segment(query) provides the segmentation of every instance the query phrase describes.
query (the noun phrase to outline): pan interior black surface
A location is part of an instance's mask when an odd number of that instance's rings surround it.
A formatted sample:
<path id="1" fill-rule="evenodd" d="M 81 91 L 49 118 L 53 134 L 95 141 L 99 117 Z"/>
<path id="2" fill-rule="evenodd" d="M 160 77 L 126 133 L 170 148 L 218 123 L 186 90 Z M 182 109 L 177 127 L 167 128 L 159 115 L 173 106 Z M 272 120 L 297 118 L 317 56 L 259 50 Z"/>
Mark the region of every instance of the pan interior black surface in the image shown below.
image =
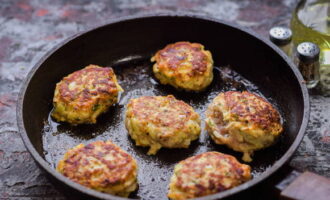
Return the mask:
<path id="1" fill-rule="evenodd" d="M 167 187 L 174 165 L 181 160 L 193 155 L 203 152 L 213 150 L 231 154 L 240 159 L 242 155 L 224 147 L 216 145 L 212 142 L 204 130 L 199 140 L 192 143 L 189 149 L 161 149 L 156 156 L 146 156 L 147 148 L 136 147 L 128 135 L 123 124 L 125 107 L 130 98 L 146 95 L 163 95 L 172 94 L 177 98 L 183 100 L 191 105 L 203 116 L 207 105 L 219 92 L 231 90 L 247 90 L 262 95 L 276 107 L 282 115 L 285 131 L 275 146 L 255 153 L 254 160 L 251 164 L 254 176 L 257 177 L 283 156 L 295 140 L 303 120 L 304 112 L 304 101 L 299 82 L 285 60 L 272 48 L 260 40 L 240 30 L 227 25 L 207 20 L 189 17 L 159 16 L 134 19 L 108 25 L 84 34 L 67 43 L 44 60 L 31 79 L 26 89 L 24 98 L 22 115 L 24 120 L 24 126 L 30 141 L 39 154 L 49 162 L 50 166 L 54 167 L 66 150 L 80 143 L 85 143 L 97 140 L 111 140 L 133 155 L 137 159 L 139 166 L 139 190 L 131 197 L 140 197 L 146 199 L 166 199 Z M 83 125 L 75 127 L 54 122 L 48 117 L 52 107 L 52 101 L 55 84 L 68 74 L 90 64 L 97 64 L 103 66 L 112 66 L 117 74 L 120 84 L 125 90 L 118 104 L 113 107 L 105 114 L 100 117 L 96 125 Z M 202 93 L 193 93 L 179 92 L 168 86 L 159 85 L 152 75 L 151 64 L 149 60 L 153 53 L 168 44 L 178 41 L 185 41 L 198 42 L 204 45 L 206 49 L 211 51 L 215 64 L 215 79 L 210 87 Z"/>
<path id="2" fill-rule="evenodd" d="M 137 194 L 131 196 L 134 197 L 148 199 L 165 199 L 166 197 L 168 183 L 175 164 L 184 159 L 197 154 L 209 151 L 217 151 L 233 155 L 240 159 L 243 155 L 213 143 L 204 128 L 204 123 L 202 124 L 203 130 L 199 141 L 193 142 L 189 149 L 162 149 L 154 156 L 148 156 L 147 153 L 148 148 L 136 147 L 133 140 L 130 139 L 125 128 L 124 119 L 125 107 L 130 98 L 136 98 L 142 96 L 149 96 L 173 94 L 175 97 L 188 103 L 199 113 L 202 119 L 204 119 L 204 113 L 208 105 L 219 92 L 230 91 L 240 91 L 247 90 L 262 95 L 257 86 L 234 71 L 229 67 L 218 67 L 214 70 L 215 76 L 214 80 L 209 89 L 201 93 L 189 93 L 177 91 L 169 86 L 164 86 L 158 83 L 152 75 L 152 64 L 148 61 L 141 61 L 135 62 L 134 60 L 127 62 L 115 65 L 114 69 L 117 75 L 119 83 L 125 91 L 121 96 L 119 103 L 110 109 L 108 113 L 100 117 L 98 123 L 94 125 L 82 125 L 74 127 L 67 124 L 61 124 L 54 122 L 49 116 L 45 123 L 42 136 L 42 140 L 45 158 L 54 168 L 67 150 L 81 143 L 87 143 L 98 140 L 111 140 L 132 155 L 137 161 L 140 169 L 138 174 L 139 188 Z M 281 149 L 281 141 L 278 145 L 256 154 L 254 158 L 255 162 L 252 163 L 252 172 L 255 177 L 266 170 L 283 154 L 285 149 Z M 278 107 L 275 101 L 269 96 L 268 100 Z M 269 158 L 265 163 L 264 156 Z"/>

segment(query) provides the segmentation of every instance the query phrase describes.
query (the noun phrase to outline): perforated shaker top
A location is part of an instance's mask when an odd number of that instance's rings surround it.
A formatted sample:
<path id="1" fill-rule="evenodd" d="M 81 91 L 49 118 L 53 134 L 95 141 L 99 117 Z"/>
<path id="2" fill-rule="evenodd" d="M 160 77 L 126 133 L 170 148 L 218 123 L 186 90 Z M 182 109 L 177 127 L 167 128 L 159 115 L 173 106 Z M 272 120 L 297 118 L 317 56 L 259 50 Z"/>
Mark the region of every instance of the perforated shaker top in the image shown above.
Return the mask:
<path id="1" fill-rule="evenodd" d="M 284 27 L 280 27 L 278 26 L 270 29 L 269 33 L 269 37 L 271 41 L 275 44 L 279 46 L 285 45 L 291 42 L 292 36 L 292 31 L 288 28 Z"/>
<path id="2" fill-rule="evenodd" d="M 299 59 L 303 62 L 314 62 L 319 60 L 320 49 L 319 48 L 317 45 L 311 42 L 302 42 L 304 43 L 300 43 L 297 47 L 297 55 Z"/>

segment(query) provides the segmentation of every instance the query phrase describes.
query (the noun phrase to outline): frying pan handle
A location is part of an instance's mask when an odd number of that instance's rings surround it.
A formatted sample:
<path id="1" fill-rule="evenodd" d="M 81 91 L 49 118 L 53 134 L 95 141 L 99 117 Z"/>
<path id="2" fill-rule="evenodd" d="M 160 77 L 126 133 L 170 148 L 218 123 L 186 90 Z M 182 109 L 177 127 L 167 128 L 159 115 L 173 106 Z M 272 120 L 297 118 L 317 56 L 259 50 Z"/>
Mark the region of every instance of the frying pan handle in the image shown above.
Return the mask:
<path id="1" fill-rule="evenodd" d="M 330 200 L 330 179 L 327 178 L 308 171 L 303 173 L 293 170 L 286 178 L 276 185 L 276 188 L 281 191 L 280 194 L 280 199 L 283 200 Z"/>

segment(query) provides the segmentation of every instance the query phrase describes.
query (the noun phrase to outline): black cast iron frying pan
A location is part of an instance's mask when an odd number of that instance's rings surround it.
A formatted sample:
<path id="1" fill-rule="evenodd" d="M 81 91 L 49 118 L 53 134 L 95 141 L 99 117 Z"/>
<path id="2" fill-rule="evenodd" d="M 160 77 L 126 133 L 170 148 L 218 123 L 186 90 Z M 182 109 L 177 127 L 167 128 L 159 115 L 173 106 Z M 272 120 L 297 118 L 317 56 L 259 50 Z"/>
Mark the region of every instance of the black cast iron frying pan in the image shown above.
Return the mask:
<path id="1" fill-rule="evenodd" d="M 222 146 L 216 145 L 212 142 L 204 130 L 201 135 L 199 141 L 193 142 L 189 149 L 163 149 L 155 156 L 146 156 L 147 148 L 136 147 L 128 135 L 123 124 L 125 105 L 130 98 L 146 95 L 164 95 L 171 94 L 193 106 L 202 116 L 209 102 L 221 91 L 236 90 L 247 90 L 261 95 L 267 99 L 280 111 L 283 121 L 285 131 L 276 144 L 270 148 L 256 152 L 254 156 L 254 161 L 250 163 L 254 177 L 251 181 L 229 190 L 200 199 L 213 199 L 227 197 L 249 188 L 265 179 L 279 169 L 291 156 L 298 146 L 306 129 L 309 113 L 308 93 L 300 74 L 292 63 L 277 47 L 248 30 L 229 23 L 209 18 L 187 14 L 158 14 L 121 18 L 94 29 L 76 35 L 63 42 L 40 60 L 29 74 L 20 93 L 18 107 L 18 125 L 25 145 L 39 165 L 53 177 L 57 182 L 67 186 L 72 190 L 91 197 L 106 199 L 125 199 L 91 190 L 69 180 L 55 171 L 56 164 L 66 150 L 80 143 L 110 139 L 134 156 L 137 160 L 139 165 L 138 181 L 140 186 L 137 192 L 129 196 L 133 198 L 156 199 L 166 199 L 167 186 L 175 164 L 181 160 L 199 153 L 213 150 L 231 154 L 240 160 L 241 154 Z M 83 125 L 75 127 L 54 122 L 49 116 L 52 106 L 52 101 L 55 84 L 68 74 L 82 68 L 89 64 L 94 64 L 113 67 L 124 90 L 120 102 L 99 118 L 96 125 Z M 211 51 L 215 64 L 215 78 L 211 86 L 205 91 L 201 93 L 195 93 L 179 92 L 168 86 L 161 85 L 154 79 L 151 69 L 150 57 L 158 50 L 168 44 L 179 41 L 199 42 L 204 45 L 206 49 Z"/>

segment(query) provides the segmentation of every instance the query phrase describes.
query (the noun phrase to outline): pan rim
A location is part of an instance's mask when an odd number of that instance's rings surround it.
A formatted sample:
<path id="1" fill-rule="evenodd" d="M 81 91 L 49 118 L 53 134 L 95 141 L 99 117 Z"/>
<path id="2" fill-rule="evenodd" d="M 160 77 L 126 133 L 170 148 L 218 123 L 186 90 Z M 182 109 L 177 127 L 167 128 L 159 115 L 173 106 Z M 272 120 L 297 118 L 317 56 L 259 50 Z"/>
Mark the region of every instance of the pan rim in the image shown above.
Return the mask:
<path id="1" fill-rule="evenodd" d="M 243 191 L 261 182 L 273 174 L 289 160 L 301 142 L 305 132 L 308 123 L 310 111 L 309 95 L 305 84 L 303 84 L 303 79 L 299 71 L 290 59 L 276 46 L 269 41 L 250 29 L 234 24 L 235 23 L 225 21 L 208 16 L 189 12 L 180 12 L 176 13 L 170 12 L 151 12 L 146 14 L 138 14 L 129 16 L 119 17 L 110 20 L 97 26 L 75 34 L 62 41 L 45 53 L 42 57 L 32 68 L 23 82 L 18 97 L 16 115 L 19 132 L 24 143 L 28 151 L 41 167 L 59 181 L 64 183 L 68 186 L 86 195 L 102 199 L 116 199 L 120 200 L 129 199 L 121 197 L 103 193 L 90 189 L 72 181 L 59 173 L 46 162 L 33 146 L 28 136 L 24 125 L 23 116 L 23 106 L 25 93 L 31 80 L 39 68 L 52 54 L 71 41 L 85 34 L 110 25 L 133 20 L 140 20 L 148 18 L 167 17 L 182 17 L 214 22 L 225 25 L 229 27 L 237 29 L 251 36 L 267 45 L 283 58 L 282 59 L 286 62 L 293 72 L 299 83 L 303 99 L 304 107 L 303 117 L 299 131 L 294 141 L 286 152 L 272 166 L 259 176 L 247 182 L 229 190 L 203 197 L 197 198 L 198 200 L 217 199 L 231 196 L 241 191 Z"/>

